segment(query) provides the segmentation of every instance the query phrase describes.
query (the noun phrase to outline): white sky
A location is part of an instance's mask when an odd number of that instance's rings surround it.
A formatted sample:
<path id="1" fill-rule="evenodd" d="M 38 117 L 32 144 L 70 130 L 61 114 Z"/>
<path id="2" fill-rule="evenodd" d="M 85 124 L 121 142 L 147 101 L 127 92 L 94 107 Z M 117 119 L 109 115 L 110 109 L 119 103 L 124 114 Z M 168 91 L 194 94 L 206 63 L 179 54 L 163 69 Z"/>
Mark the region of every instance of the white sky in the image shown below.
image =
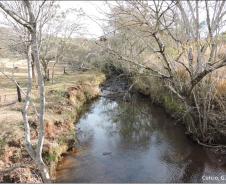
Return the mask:
<path id="1" fill-rule="evenodd" d="M 104 1 L 59 1 L 60 6 L 62 9 L 63 10 L 70 8 L 75 8 L 77 9 L 82 8 L 85 13 L 86 14 L 90 17 L 94 19 L 97 18 L 104 18 L 103 13 L 102 15 L 101 10 L 106 10 L 104 5 Z M 83 26 L 86 26 L 88 33 L 86 34 L 84 34 L 88 37 L 98 37 L 102 35 L 103 35 L 102 29 L 101 28 L 96 22 L 87 17 L 88 18 L 84 18 L 82 22 L 86 25 Z M 98 21 L 98 22 L 102 23 L 99 21 Z"/>
<path id="2" fill-rule="evenodd" d="M 103 35 L 103 32 L 100 26 L 100 24 L 102 24 L 104 23 L 100 21 L 95 18 L 103 19 L 105 18 L 103 12 L 109 11 L 108 10 L 107 6 L 105 6 L 105 2 L 103 1 L 62 1 L 64 0 L 60 1 L 61 0 L 57 1 L 63 11 L 64 10 L 71 8 L 75 8 L 77 9 L 82 8 L 86 15 L 87 15 L 93 19 L 87 18 L 89 17 L 84 17 L 81 22 L 83 23 L 87 30 L 87 33 L 83 35 L 83 36 L 91 38 L 95 38 L 100 36 Z M 205 18 L 205 11 L 200 11 L 200 20 L 204 20 Z M 1 22 L 3 18 L 0 13 L 0 25 L 2 25 Z M 70 17 L 70 19 L 73 19 L 73 17 Z M 226 27 L 224 27 L 224 30 L 226 30 Z M 96 22 L 93 20 L 97 20 Z M 75 21 L 77 20 L 72 20 Z"/>
<path id="3" fill-rule="evenodd" d="M 80 8 L 84 11 L 87 16 L 83 18 L 82 19 L 82 23 L 87 30 L 84 35 L 86 37 L 92 38 L 94 37 L 95 38 L 100 36 L 103 35 L 103 32 L 100 26 L 96 23 L 97 21 L 100 25 L 101 24 L 101 20 L 93 21 L 97 18 L 101 18 L 100 19 L 104 18 L 104 16 L 101 10 L 102 10 L 106 11 L 106 7 L 104 4 L 106 3 L 103 1 L 56 1 L 60 6 L 62 10 L 67 10 L 65 9 L 73 8 L 80 9 Z M 0 26 L 6 26 L 4 23 L 4 17 L 0 11 Z M 69 17 L 71 21 L 75 21 L 77 20 L 73 20 L 73 17 Z M 90 17 L 92 18 L 88 18 L 88 16 Z"/>

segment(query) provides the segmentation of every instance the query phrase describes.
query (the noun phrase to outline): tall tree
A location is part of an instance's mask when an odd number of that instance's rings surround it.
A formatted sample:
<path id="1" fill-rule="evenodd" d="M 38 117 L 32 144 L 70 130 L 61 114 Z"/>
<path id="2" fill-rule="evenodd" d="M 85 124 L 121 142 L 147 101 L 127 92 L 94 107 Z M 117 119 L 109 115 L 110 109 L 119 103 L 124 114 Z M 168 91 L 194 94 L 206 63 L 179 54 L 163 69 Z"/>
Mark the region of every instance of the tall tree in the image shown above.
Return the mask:
<path id="1" fill-rule="evenodd" d="M 47 166 L 44 164 L 42 157 L 42 152 L 45 135 L 45 124 L 44 120 L 45 114 L 45 89 L 43 76 L 41 66 L 39 50 L 40 43 L 41 37 L 41 30 L 46 21 L 45 17 L 51 10 L 53 3 L 54 2 L 45 0 L 41 1 L 34 1 L 24 0 L 20 1 L 0 1 L 0 8 L 10 17 L 12 21 L 19 25 L 18 29 L 24 29 L 26 34 L 25 34 L 27 46 L 26 44 L 27 63 L 28 69 L 28 83 L 25 102 L 24 107 L 22 113 L 24 122 L 25 134 L 25 145 L 28 152 L 31 157 L 34 161 L 40 171 L 42 178 L 44 182 L 50 182 L 50 178 Z M 38 138 L 37 142 L 34 147 L 31 141 L 31 137 L 30 126 L 28 120 L 28 108 L 32 103 L 31 99 L 32 83 L 32 62 L 34 61 L 38 82 L 40 99 L 38 113 L 36 109 L 38 120 Z"/>
<path id="2" fill-rule="evenodd" d="M 221 30 L 225 22 L 226 7 L 224 1 L 212 2 L 207 1 L 203 2 L 197 1 L 164 1 L 156 0 L 154 1 L 132 1 L 109 3 L 111 12 L 107 14 L 110 30 L 107 40 L 100 45 L 119 61 L 124 67 L 129 64 L 130 68 L 141 72 L 148 71 L 151 75 L 161 79 L 165 87 L 182 101 L 187 109 L 185 113 L 189 112 L 194 119 L 188 127 L 189 131 L 206 143 L 208 140 L 208 133 L 210 126 L 206 124 L 210 121 L 207 113 L 211 110 L 209 105 L 213 97 L 209 95 L 213 88 L 213 84 L 206 81 L 206 77 L 209 77 L 218 69 L 226 66 L 226 57 L 219 57 L 221 43 L 219 39 L 221 36 Z M 185 70 L 186 80 L 179 75 L 179 70 Z M 145 55 L 150 55 L 153 59 L 144 61 Z M 200 11 L 205 12 L 204 16 L 205 20 L 201 19 Z M 208 96 L 204 93 L 204 83 L 206 89 L 209 89 Z M 204 30 L 207 30 L 207 34 L 200 32 Z M 207 23 L 200 27 L 203 21 Z M 205 25 L 207 29 L 202 29 Z M 203 102 L 201 99 L 207 99 Z"/>

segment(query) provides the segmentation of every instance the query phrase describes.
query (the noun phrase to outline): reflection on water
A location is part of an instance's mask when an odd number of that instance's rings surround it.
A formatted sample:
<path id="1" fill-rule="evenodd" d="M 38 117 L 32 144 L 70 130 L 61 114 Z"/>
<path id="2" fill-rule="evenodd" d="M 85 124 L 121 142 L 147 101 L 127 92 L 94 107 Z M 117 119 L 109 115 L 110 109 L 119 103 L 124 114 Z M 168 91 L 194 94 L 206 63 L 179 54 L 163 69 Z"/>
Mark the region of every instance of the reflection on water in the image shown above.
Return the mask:
<path id="1" fill-rule="evenodd" d="M 77 126 L 79 131 L 78 135 L 81 145 L 76 153 L 72 153 L 65 157 L 59 165 L 57 171 L 57 182 L 97 183 L 155 183 L 178 182 L 226 182 L 221 180 L 223 174 L 226 178 L 225 156 L 217 156 L 197 145 L 188 139 L 185 135 L 182 127 L 174 125 L 174 121 L 169 118 L 163 110 L 150 104 L 146 98 L 138 98 L 132 103 L 117 101 L 101 98 L 92 105 L 89 112 L 84 115 Z M 209 176 L 220 179 L 214 181 L 208 180 Z"/>

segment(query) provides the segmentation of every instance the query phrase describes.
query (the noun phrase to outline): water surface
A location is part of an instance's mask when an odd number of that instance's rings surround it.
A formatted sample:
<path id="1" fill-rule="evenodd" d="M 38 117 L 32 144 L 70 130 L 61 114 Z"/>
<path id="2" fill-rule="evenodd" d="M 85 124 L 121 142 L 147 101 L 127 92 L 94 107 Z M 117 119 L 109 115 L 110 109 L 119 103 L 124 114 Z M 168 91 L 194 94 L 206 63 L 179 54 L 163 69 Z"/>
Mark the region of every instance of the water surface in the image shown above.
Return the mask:
<path id="1" fill-rule="evenodd" d="M 162 109 L 151 104 L 147 98 L 138 97 L 132 102 L 125 102 L 118 100 L 112 100 L 102 97 L 93 103 L 88 112 L 82 117 L 77 125 L 78 135 L 80 142 L 80 147 L 78 147 L 77 152 L 71 153 L 65 156 L 58 166 L 57 173 L 57 182 L 92 183 L 151 183 L 204 182 L 212 182 L 219 183 L 226 182 L 226 157 L 215 154 L 194 143 L 186 136 L 183 126 L 179 125 L 175 125 L 175 120 L 170 119 Z"/>

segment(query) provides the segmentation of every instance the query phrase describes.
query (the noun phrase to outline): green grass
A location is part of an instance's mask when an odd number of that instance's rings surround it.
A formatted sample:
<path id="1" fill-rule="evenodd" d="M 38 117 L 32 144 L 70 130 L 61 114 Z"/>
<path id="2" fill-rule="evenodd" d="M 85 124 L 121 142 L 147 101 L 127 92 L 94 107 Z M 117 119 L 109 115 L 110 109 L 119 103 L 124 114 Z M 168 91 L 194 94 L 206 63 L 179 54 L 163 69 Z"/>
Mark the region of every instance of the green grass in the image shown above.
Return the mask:
<path id="1" fill-rule="evenodd" d="M 58 159 L 58 157 L 56 153 L 55 152 L 51 154 L 50 154 L 46 156 L 45 157 L 46 162 L 47 160 L 47 164 L 50 164 L 50 162 L 56 162 Z"/>
<path id="2" fill-rule="evenodd" d="M 176 113 L 177 115 L 181 115 L 184 111 L 182 104 L 179 102 L 178 102 L 176 98 L 169 95 L 165 95 L 164 97 L 163 95 L 163 105 L 168 112 L 172 113 Z"/>

